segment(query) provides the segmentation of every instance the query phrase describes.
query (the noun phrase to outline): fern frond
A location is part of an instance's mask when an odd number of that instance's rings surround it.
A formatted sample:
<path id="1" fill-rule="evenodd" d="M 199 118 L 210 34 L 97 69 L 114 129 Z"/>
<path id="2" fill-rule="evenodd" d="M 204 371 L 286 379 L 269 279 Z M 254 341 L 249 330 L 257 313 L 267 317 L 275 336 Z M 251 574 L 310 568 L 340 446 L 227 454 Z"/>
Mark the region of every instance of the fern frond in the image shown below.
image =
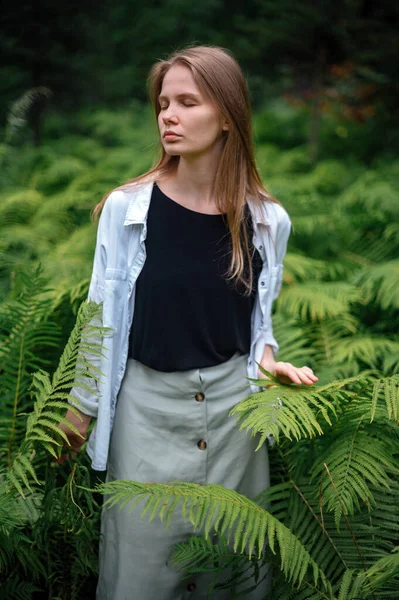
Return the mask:
<path id="1" fill-rule="evenodd" d="M 279 343 L 279 360 L 290 362 L 294 364 L 299 360 L 304 364 L 309 364 L 314 358 L 314 350 L 309 341 L 309 339 L 304 328 L 300 326 L 294 319 L 290 319 L 284 316 L 280 313 L 276 313 L 273 317 L 273 328 L 274 334 Z"/>
<path id="2" fill-rule="evenodd" d="M 390 308 L 399 309 L 399 260 L 391 260 L 368 268 L 363 270 L 353 278 L 353 283 L 362 287 L 368 302 L 373 301 L 378 302 L 383 310 L 387 310 Z"/>
<path id="3" fill-rule="evenodd" d="M 316 280 L 324 279 L 328 270 L 328 264 L 324 261 L 316 259 L 296 253 L 287 252 L 287 253 L 284 259 L 284 280 L 289 284 L 290 284 L 302 281 L 308 281 L 311 279 L 318 279 Z"/>
<path id="4" fill-rule="evenodd" d="M 362 301 L 362 295 L 360 289 L 346 282 L 341 281 L 339 282 L 323 282 L 322 284 L 314 282 L 308 283 L 303 283 L 285 287 L 277 300 L 278 306 L 280 310 L 293 317 L 312 322 L 344 315 L 349 312 L 351 307 L 354 303 Z"/>
<path id="5" fill-rule="evenodd" d="M 245 561 L 246 564 L 249 560 L 248 556 L 237 555 L 227 543 L 224 536 L 220 536 L 218 543 L 213 543 L 211 539 L 198 536 L 191 536 L 187 541 L 178 543 L 174 548 L 171 558 L 171 562 L 176 566 L 182 569 L 184 568 L 185 577 L 190 577 L 197 573 L 213 573 L 217 574 L 221 572 L 228 566 L 239 561 Z"/>
<path id="6" fill-rule="evenodd" d="M 110 328 L 96 326 L 92 324 L 102 311 L 102 306 L 91 301 L 84 301 L 80 306 L 75 324 L 61 357 L 57 368 L 51 379 L 47 373 L 41 370 L 35 373 L 32 381 L 31 390 L 36 399 L 34 403 L 32 412 L 28 414 L 26 433 L 18 454 L 7 474 L 7 481 L 23 495 L 23 484 L 30 490 L 29 478 L 33 478 L 38 483 L 31 460 L 34 455 L 36 446 L 42 447 L 54 457 L 59 458 L 55 448 L 60 448 L 60 444 L 57 440 L 57 435 L 67 441 L 67 435 L 59 429 L 58 424 L 63 423 L 79 434 L 77 428 L 66 419 L 65 414 L 66 409 L 72 410 L 75 414 L 79 415 L 79 410 L 67 402 L 71 396 L 62 391 L 73 386 L 84 387 L 95 393 L 85 382 L 86 377 L 97 383 L 101 374 L 98 368 L 88 369 L 86 358 L 83 353 L 83 349 L 95 354 L 102 354 L 102 345 L 96 341 L 92 341 L 91 336 L 100 332 L 104 334 L 108 332 Z M 81 378 L 80 383 L 77 379 L 78 374 Z"/>
<path id="7" fill-rule="evenodd" d="M 389 378 L 377 379 L 373 384 L 371 400 L 371 414 L 370 421 L 372 422 L 376 416 L 377 406 L 382 402 L 385 404 L 387 413 L 389 419 L 392 419 L 398 422 L 399 420 L 399 376 L 394 376 Z"/>
<path id="8" fill-rule="evenodd" d="M 38 86 L 30 89 L 25 92 L 15 101 L 11 105 L 7 116 L 6 137 L 6 143 L 9 144 L 19 129 L 25 126 L 28 121 L 29 114 L 33 106 L 39 102 L 48 101 L 52 95 L 52 91 L 48 88 L 44 86 Z"/>
<path id="9" fill-rule="evenodd" d="M 385 587 L 388 582 L 390 584 L 389 588 L 392 594 L 394 587 L 398 593 L 399 591 L 399 546 L 393 550 L 391 554 L 384 556 L 375 562 L 375 564 L 369 568 L 366 574 L 360 574 L 356 583 L 355 590 L 356 594 L 362 591 L 378 590 Z"/>
<path id="10" fill-rule="evenodd" d="M 8 489 L 4 482 L 0 482 L 0 533 L 6 536 L 13 530 L 23 526 L 25 520 L 21 508 L 16 501 L 16 495 L 9 493 Z"/>
<path id="11" fill-rule="evenodd" d="M 76 157 L 64 155 L 59 157 L 57 161 L 53 162 L 47 169 L 42 171 L 36 176 L 35 181 L 37 189 L 47 194 L 53 194 L 64 188 L 76 178 L 76 177 L 85 172 L 88 166 L 86 162 Z"/>
<path id="12" fill-rule="evenodd" d="M 28 581 L 21 581 L 17 575 L 12 578 L 1 584 L 0 589 L 0 600 L 32 600 L 34 592 L 41 592 L 42 590 Z"/>
<path id="13" fill-rule="evenodd" d="M 373 214 L 374 220 L 383 221 L 393 219 L 397 216 L 397 197 L 396 190 L 392 182 L 387 179 L 386 175 L 383 176 L 377 171 L 368 170 L 343 192 L 339 200 L 339 207 L 344 208 L 348 211 L 356 211 L 356 216 L 363 219 L 368 223 L 369 214 Z"/>
<path id="14" fill-rule="evenodd" d="M 364 573 L 364 568 L 371 568 L 380 557 L 389 556 L 395 543 L 399 538 L 399 485 L 392 481 L 391 490 L 382 491 L 372 489 L 376 502 L 375 506 L 362 505 L 361 510 L 351 518 L 351 530 L 343 526 L 339 532 L 336 528 L 333 513 L 323 511 L 320 499 L 313 485 L 308 485 L 307 478 L 300 482 L 289 482 L 271 487 L 262 494 L 262 498 L 258 498 L 259 502 L 268 504 L 271 513 L 280 515 L 284 523 L 300 540 L 309 552 L 312 558 L 321 568 L 332 585 L 335 600 L 346 573 L 352 569 L 354 575 L 350 582 L 350 595 L 345 596 L 343 591 L 341 597 L 346 598 L 357 597 L 355 585 L 361 575 L 356 577 L 354 573 Z M 323 598 L 322 593 L 314 595 L 305 579 L 299 591 L 288 589 L 277 577 L 278 595 L 273 588 L 272 598 L 308 598 Z M 391 579 L 385 589 L 395 590 L 395 585 Z M 304 451 L 296 445 L 296 454 Z M 301 446 L 315 442 L 300 442 Z M 385 597 L 396 597 L 387 593 Z M 365 597 L 359 593 L 359 597 Z"/>
<path id="15" fill-rule="evenodd" d="M 352 315 L 346 314 L 330 320 L 322 320 L 308 325 L 305 330 L 305 334 L 311 345 L 314 352 L 314 359 L 318 365 L 330 365 L 337 362 L 336 357 L 337 353 L 340 349 L 356 332 L 359 326 L 358 320 Z"/>
<path id="16" fill-rule="evenodd" d="M 305 214 L 293 215 L 293 223 L 296 231 L 298 231 L 303 236 L 314 236 L 320 231 L 332 234 L 335 232 L 335 228 L 332 222 L 330 211 L 326 213 L 315 213 L 310 216 L 310 214 Z"/>
<path id="17" fill-rule="evenodd" d="M 32 216 L 40 205 L 44 200 L 43 196 L 36 190 L 27 188 L 28 189 L 19 190 L 12 193 L 1 199 L 0 208 L 0 220 L 2 227 L 2 233 L 4 236 L 4 228 L 16 223 L 26 223 Z"/>
<path id="18" fill-rule="evenodd" d="M 399 470 L 392 456 L 390 445 L 363 429 L 360 419 L 357 425 L 343 433 L 329 446 L 327 457 L 320 457 L 320 462 L 313 468 L 313 477 L 317 476 L 320 486 L 320 495 L 328 510 L 334 511 L 337 529 L 343 513 L 347 515 L 353 515 L 355 511 L 360 509 L 362 503 L 369 505 L 376 504 L 371 487 L 390 489 L 391 485 L 392 474 L 398 474 Z"/>
<path id="19" fill-rule="evenodd" d="M 353 591 L 354 593 L 353 586 L 353 580 L 356 575 L 356 571 L 354 569 L 350 569 L 345 572 L 343 576 L 341 581 L 341 585 L 339 591 L 338 600 L 349 600 L 354 598 Z"/>
<path id="20" fill-rule="evenodd" d="M 5 331 L 0 337 L 0 383 L 2 390 L 2 425 L 0 429 L 0 437 L 8 446 L 8 462 L 10 466 L 13 449 L 21 443 L 26 418 L 18 418 L 18 415 L 28 410 L 31 404 L 29 393 L 29 386 L 31 379 L 31 371 L 48 362 L 34 352 L 37 347 L 53 347 L 59 345 L 60 329 L 56 324 L 49 321 L 48 317 L 51 312 L 51 298 L 45 295 L 49 290 L 45 287 L 48 282 L 42 275 L 42 268 L 40 264 L 32 274 L 26 270 L 20 273 L 18 278 L 23 288 L 17 302 L 11 302 L 3 307 L 1 316 L 6 319 L 11 326 L 10 332 Z"/>
<path id="21" fill-rule="evenodd" d="M 334 362 L 337 364 L 359 363 L 364 368 L 377 368 L 386 355 L 398 356 L 399 352 L 399 341 L 391 340 L 386 337 L 380 337 L 369 335 L 356 335 L 344 339 L 340 345 L 335 348 L 334 357 Z"/>
<path id="22" fill-rule="evenodd" d="M 95 491 L 111 495 L 104 503 L 111 506 L 120 503 L 121 508 L 131 502 L 130 510 L 145 499 L 145 503 L 141 516 L 148 513 L 151 521 L 156 515 L 168 525 L 175 510 L 180 503 L 183 517 L 191 522 L 196 529 L 203 529 L 206 538 L 212 529 L 222 535 L 226 535 L 228 542 L 233 535 L 233 551 L 247 552 L 250 558 L 255 551 L 260 557 L 267 538 L 269 549 L 274 553 L 278 547 L 282 570 L 289 581 L 300 584 L 308 570 L 311 569 L 315 583 L 320 580 L 324 586 L 328 587 L 328 583 L 324 575 L 295 536 L 273 516 L 254 502 L 236 492 L 215 484 L 201 485 L 192 483 L 178 482 L 169 484 L 143 483 L 125 480 L 118 480 L 98 485 Z"/>
<path id="23" fill-rule="evenodd" d="M 221 590 L 231 589 L 232 593 L 238 592 L 240 597 L 253 590 L 270 572 L 271 566 L 264 557 L 258 559 L 254 557 L 250 558 L 246 555 L 234 553 L 223 536 L 218 536 L 217 543 L 213 543 L 209 538 L 191 536 L 188 541 L 179 543 L 175 546 L 171 556 L 171 563 L 184 572 L 184 577 L 192 577 L 201 573 L 206 573 L 212 575 L 207 594 L 216 593 Z M 233 597 L 239 597 L 235 593 Z"/>
<path id="24" fill-rule="evenodd" d="M 8 573 L 15 573 L 15 566 L 22 567 L 25 573 L 30 574 L 30 578 L 38 579 L 40 575 L 46 577 L 46 574 L 39 553 L 32 551 L 33 540 L 29 537 L 31 532 L 28 527 L 32 526 L 37 517 L 32 506 L 32 495 L 22 501 L 18 494 L 17 489 L 11 489 L 7 481 L 3 480 L 0 485 L 0 571 L 3 577 Z"/>
<path id="25" fill-rule="evenodd" d="M 237 415 L 240 429 L 250 430 L 252 436 L 257 433 L 261 433 L 258 449 L 270 433 L 278 440 L 281 433 L 289 439 L 294 439 L 298 440 L 304 437 L 311 437 L 323 434 L 323 429 L 319 421 L 320 417 L 331 427 L 331 416 L 335 414 L 334 402 L 350 397 L 356 393 L 345 388 L 350 384 L 369 381 L 363 377 L 356 377 L 336 381 L 323 386 L 300 387 L 282 384 L 269 373 L 260 367 L 260 370 L 272 380 L 272 385 L 265 391 L 254 393 L 239 403 L 232 409 L 230 414 Z M 266 380 L 253 380 L 256 385 L 264 386 Z"/>

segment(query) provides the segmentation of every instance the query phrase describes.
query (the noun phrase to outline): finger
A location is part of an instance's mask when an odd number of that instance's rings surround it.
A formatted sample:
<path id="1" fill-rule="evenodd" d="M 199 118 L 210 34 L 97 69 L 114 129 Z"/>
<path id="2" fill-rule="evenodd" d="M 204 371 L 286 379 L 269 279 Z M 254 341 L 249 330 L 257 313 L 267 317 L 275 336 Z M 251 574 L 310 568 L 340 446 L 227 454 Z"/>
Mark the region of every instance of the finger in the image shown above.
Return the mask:
<path id="1" fill-rule="evenodd" d="M 301 370 L 303 369 L 295 367 L 290 363 L 284 363 L 284 367 L 282 370 L 284 375 L 288 377 L 294 383 L 300 385 L 303 383 L 307 383 L 305 384 L 310 385 L 314 382 Z"/>
<path id="2" fill-rule="evenodd" d="M 307 385 L 312 385 L 315 381 L 317 378 L 315 380 L 315 376 L 311 375 L 310 375 L 306 372 L 303 371 L 303 369 L 297 369 L 297 372 L 298 376 L 301 380 L 301 381 Z"/>
<path id="3" fill-rule="evenodd" d="M 63 463 L 68 461 L 68 455 L 65 453 L 63 453 L 59 458 L 55 459 L 58 464 L 62 465 Z"/>
<path id="4" fill-rule="evenodd" d="M 303 367 L 299 370 L 303 373 L 314 383 L 315 381 L 319 381 L 319 378 L 313 373 L 312 369 L 311 369 Z"/>
<path id="5" fill-rule="evenodd" d="M 301 368 L 303 372 L 304 372 L 314 381 L 318 381 L 318 378 L 314 373 L 312 369 L 306 366 L 304 366 Z"/>
<path id="6" fill-rule="evenodd" d="M 297 373 L 297 370 L 292 365 L 288 363 L 285 368 L 284 371 L 286 372 L 282 373 L 282 374 L 286 376 L 293 382 L 299 385 L 302 383 L 302 382 Z"/>

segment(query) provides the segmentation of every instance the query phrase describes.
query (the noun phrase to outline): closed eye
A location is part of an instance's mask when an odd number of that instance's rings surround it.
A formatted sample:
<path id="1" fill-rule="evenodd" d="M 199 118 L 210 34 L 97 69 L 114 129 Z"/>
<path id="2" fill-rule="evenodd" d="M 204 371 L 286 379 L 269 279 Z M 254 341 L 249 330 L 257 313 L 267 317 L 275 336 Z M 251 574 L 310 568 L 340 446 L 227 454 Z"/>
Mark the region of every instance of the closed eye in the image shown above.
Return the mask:
<path id="1" fill-rule="evenodd" d="M 181 102 L 182 106 L 186 107 L 190 107 L 195 106 L 197 105 L 193 103 Z M 169 105 L 161 105 L 160 108 L 160 110 L 165 110 L 167 109 Z"/>

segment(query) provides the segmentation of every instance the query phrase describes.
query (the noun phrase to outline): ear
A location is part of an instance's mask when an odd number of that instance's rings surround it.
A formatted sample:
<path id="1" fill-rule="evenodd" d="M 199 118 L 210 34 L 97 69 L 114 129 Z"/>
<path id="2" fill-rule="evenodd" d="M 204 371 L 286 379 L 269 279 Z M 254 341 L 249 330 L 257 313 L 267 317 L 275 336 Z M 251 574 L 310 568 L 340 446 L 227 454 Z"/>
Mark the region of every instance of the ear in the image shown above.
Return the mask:
<path id="1" fill-rule="evenodd" d="M 229 124 L 227 120 L 223 120 L 222 126 L 222 130 L 224 131 L 228 131 L 229 129 Z"/>

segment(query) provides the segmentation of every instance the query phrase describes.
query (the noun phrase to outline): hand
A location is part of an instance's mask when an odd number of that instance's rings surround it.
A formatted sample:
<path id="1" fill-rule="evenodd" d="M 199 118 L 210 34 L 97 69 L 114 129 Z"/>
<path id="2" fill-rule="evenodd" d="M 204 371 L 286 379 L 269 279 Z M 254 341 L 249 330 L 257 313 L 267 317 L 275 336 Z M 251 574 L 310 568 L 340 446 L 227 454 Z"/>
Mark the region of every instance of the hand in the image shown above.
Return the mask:
<path id="1" fill-rule="evenodd" d="M 68 461 L 68 452 L 72 447 L 71 457 L 75 458 L 77 452 L 79 452 L 86 439 L 87 430 L 92 417 L 79 411 L 80 418 L 75 413 L 68 409 L 68 410 L 65 416 L 79 431 L 80 435 L 78 435 L 66 425 L 62 423 L 59 423 L 59 428 L 67 435 L 70 445 L 69 447 L 65 441 L 63 446 L 64 452 L 56 461 L 58 464 L 62 464 L 66 461 Z"/>
<path id="2" fill-rule="evenodd" d="M 303 383 L 307 385 L 311 385 L 319 380 L 311 368 L 304 366 L 299 368 L 294 366 L 290 363 L 284 362 L 275 362 L 272 364 L 264 364 L 260 363 L 262 367 L 271 373 L 282 383 L 287 384 L 294 383 L 300 385 Z M 259 378 L 265 378 L 267 377 L 258 370 Z"/>

